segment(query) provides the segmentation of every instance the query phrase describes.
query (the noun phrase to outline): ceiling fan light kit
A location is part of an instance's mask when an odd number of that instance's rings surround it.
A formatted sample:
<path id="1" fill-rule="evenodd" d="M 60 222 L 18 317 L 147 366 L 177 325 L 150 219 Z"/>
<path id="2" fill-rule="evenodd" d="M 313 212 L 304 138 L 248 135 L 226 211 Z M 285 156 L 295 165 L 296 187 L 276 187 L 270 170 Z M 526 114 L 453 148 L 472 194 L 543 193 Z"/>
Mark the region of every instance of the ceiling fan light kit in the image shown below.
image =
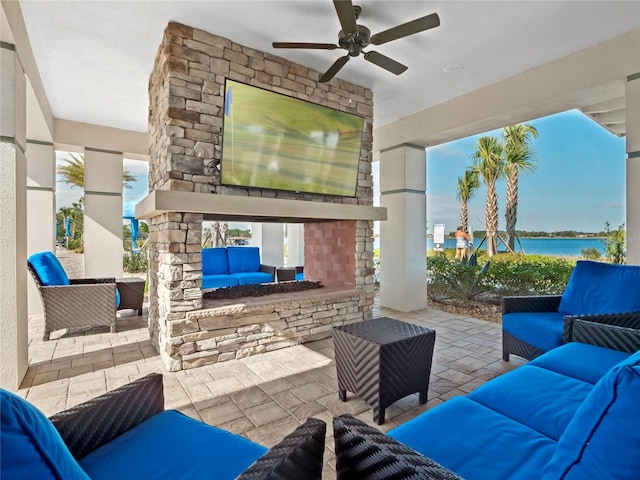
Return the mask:
<path id="1" fill-rule="evenodd" d="M 334 6 L 340 22 L 342 29 L 338 34 L 338 45 L 326 43 L 286 42 L 272 42 L 273 48 L 289 48 L 334 50 L 339 48 L 347 51 L 346 55 L 337 59 L 321 77 L 319 82 L 329 82 L 352 57 L 357 57 L 362 53 L 366 60 L 396 75 L 403 73 L 408 67 L 376 51 L 370 50 L 366 52 L 362 50 L 370 45 L 379 45 L 427 30 L 439 26 L 440 22 L 438 15 L 434 13 L 391 28 L 373 35 L 367 27 L 355 23 L 363 10 L 359 5 L 354 6 L 350 0 L 333 0 Z"/>

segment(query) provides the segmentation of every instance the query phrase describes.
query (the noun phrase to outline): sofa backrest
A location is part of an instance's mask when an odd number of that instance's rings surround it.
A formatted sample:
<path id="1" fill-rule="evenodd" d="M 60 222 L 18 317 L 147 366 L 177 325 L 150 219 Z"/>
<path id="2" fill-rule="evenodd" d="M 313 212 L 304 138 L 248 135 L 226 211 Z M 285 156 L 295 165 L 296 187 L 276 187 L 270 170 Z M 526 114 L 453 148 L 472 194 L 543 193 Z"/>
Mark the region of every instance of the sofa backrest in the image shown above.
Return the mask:
<path id="1" fill-rule="evenodd" d="M 40 282 L 43 286 L 69 285 L 70 281 L 64 269 L 55 255 L 49 251 L 44 251 L 33 254 L 28 257 L 28 263 L 39 278 Z"/>
<path id="2" fill-rule="evenodd" d="M 216 247 L 212 248 L 206 248 L 202 249 L 202 267 L 203 275 L 229 274 L 229 267 L 227 255 L 227 249 L 223 247 Z"/>
<path id="3" fill-rule="evenodd" d="M 76 480 L 89 480 L 89 478 L 74 459 L 57 430 L 45 415 L 35 407 L 20 397 L 7 391 L 0 389 L 0 450 L 2 454 L 0 458 L 0 478 L 7 480 L 31 478 L 35 479 Z"/>
<path id="4" fill-rule="evenodd" d="M 238 247 L 227 247 L 227 251 L 229 266 L 229 273 L 232 274 L 236 273 L 259 272 L 260 270 L 260 252 L 258 247 L 240 246 Z"/>
<path id="5" fill-rule="evenodd" d="M 594 480 L 608 478 L 619 480 L 639 479 L 640 469 L 640 409 L 637 404 L 640 399 L 640 350 L 614 367 L 597 383 L 578 409 L 559 440 L 553 457 L 544 470 L 543 480 L 558 479 Z"/>
<path id="6" fill-rule="evenodd" d="M 567 314 L 596 314 L 640 312 L 640 266 L 624 265 L 617 265 L 591 261 L 578 261 L 571 275 L 566 289 L 562 296 L 558 311 Z"/>

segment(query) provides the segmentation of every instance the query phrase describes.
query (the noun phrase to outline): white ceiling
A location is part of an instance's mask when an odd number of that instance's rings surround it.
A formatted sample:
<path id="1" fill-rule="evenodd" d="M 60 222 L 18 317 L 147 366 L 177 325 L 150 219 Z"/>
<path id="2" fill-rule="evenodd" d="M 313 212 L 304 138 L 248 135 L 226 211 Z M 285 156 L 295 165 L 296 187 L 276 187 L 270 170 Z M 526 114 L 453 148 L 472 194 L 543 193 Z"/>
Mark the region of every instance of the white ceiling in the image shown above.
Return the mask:
<path id="1" fill-rule="evenodd" d="M 322 71 L 326 70 L 345 51 L 272 50 L 271 41 L 336 43 L 340 25 L 331 0 L 265 1 L 56 1 L 19 0 L 33 51 L 54 116 L 58 118 L 137 131 L 147 131 L 148 99 L 148 80 L 163 31 L 169 21 L 177 21 Z M 357 23 L 367 26 L 374 33 L 434 12 L 440 15 L 440 27 L 370 49 L 377 51 L 407 65 L 409 70 L 398 77 L 360 58 L 351 59 L 337 76 L 374 89 L 375 126 L 380 126 L 407 115 L 640 27 L 640 1 L 395 1 L 359 0 L 354 3 L 362 6 L 363 12 Z M 447 74 L 442 69 L 453 63 L 462 67 L 458 72 Z"/>

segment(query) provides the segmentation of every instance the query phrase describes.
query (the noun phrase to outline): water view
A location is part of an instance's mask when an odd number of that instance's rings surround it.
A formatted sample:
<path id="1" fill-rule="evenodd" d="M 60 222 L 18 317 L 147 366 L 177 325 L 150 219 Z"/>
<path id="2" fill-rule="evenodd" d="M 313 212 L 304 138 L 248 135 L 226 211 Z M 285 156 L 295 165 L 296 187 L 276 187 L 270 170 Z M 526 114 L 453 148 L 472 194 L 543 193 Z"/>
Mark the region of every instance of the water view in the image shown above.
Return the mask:
<path id="1" fill-rule="evenodd" d="M 520 241 L 525 254 L 536 254 L 558 256 L 565 256 L 580 257 L 583 249 L 592 248 L 597 250 L 604 255 L 604 244 L 602 240 L 598 238 L 521 238 Z M 455 248 L 455 238 L 445 238 L 444 249 L 451 249 Z M 433 239 L 428 237 L 427 242 L 427 250 L 433 250 L 434 246 Z M 474 246 L 477 247 L 480 243 L 481 239 L 474 238 Z M 520 245 L 516 242 L 516 252 L 521 252 Z M 500 244 L 498 249 L 501 251 L 505 250 L 504 245 Z M 486 249 L 486 243 L 482 245 L 481 250 Z"/>

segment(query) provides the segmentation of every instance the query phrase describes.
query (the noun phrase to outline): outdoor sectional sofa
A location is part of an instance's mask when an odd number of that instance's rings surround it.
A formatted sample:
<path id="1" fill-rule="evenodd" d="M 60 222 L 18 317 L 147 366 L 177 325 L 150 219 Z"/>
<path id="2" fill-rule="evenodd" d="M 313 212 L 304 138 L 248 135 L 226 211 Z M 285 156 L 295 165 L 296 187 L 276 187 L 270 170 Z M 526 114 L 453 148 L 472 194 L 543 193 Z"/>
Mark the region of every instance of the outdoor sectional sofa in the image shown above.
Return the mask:
<path id="1" fill-rule="evenodd" d="M 563 295 L 517 296 L 502 297 L 503 359 L 508 361 L 511 353 L 530 360 L 568 341 L 571 336 L 571 329 L 574 319 L 580 318 L 595 322 L 640 329 L 640 266 L 610 264 L 591 261 L 578 261 L 571 275 Z"/>
<path id="2" fill-rule="evenodd" d="M 576 319 L 572 329 L 574 341 L 553 349 L 525 365 L 491 380 L 464 397 L 455 397 L 384 434 L 349 415 L 334 417 L 334 427 L 337 479 L 426 479 L 507 480 L 531 479 L 554 480 L 638 480 L 640 472 L 640 331 Z"/>
<path id="3" fill-rule="evenodd" d="M 276 267 L 261 264 L 259 247 L 240 246 L 238 247 L 218 247 L 202 249 L 202 289 L 210 289 L 240 285 L 270 283 L 275 281 Z"/>
<path id="4" fill-rule="evenodd" d="M 0 451 L 0 479 L 7 480 L 37 479 L 41 480 L 136 479 L 145 480 L 188 479 L 295 480 L 321 480 L 326 424 L 321 420 L 310 418 L 269 450 L 240 436 L 193 419 L 173 410 L 164 410 L 162 374 L 152 374 L 47 419 L 40 411 L 18 396 L 0 389 Z"/>

